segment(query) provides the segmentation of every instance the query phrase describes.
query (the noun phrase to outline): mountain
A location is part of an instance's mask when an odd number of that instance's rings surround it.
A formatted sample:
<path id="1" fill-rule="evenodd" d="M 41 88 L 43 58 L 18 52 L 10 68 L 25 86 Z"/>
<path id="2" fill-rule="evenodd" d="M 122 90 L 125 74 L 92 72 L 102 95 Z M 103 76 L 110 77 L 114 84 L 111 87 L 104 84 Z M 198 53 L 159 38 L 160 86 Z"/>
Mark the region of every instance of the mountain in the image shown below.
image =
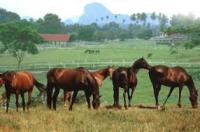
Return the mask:
<path id="1" fill-rule="evenodd" d="M 81 25 L 88 25 L 93 23 L 97 23 L 97 25 L 101 26 L 107 24 L 111 22 L 114 22 L 122 26 L 126 26 L 130 24 L 137 24 L 141 25 L 144 24 L 144 21 L 135 21 L 131 20 L 130 16 L 128 15 L 118 14 L 114 14 L 108 9 L 106 7 L 99 3 L 91 3 L 85 6 L 83 15 L 80 16 L 78 20 L 78 21 L 75 22 L 71 19 L 67 19 L 65 22 L 65 24 L 72 24 L 77 23 Z M 155 26 L 159 25 L 159 21 L 158 19 L 152 20 L 151 18 L 151 14 L 147 14 L 146 20 L 146 24 L 151 24 L 149 25 Z"/>

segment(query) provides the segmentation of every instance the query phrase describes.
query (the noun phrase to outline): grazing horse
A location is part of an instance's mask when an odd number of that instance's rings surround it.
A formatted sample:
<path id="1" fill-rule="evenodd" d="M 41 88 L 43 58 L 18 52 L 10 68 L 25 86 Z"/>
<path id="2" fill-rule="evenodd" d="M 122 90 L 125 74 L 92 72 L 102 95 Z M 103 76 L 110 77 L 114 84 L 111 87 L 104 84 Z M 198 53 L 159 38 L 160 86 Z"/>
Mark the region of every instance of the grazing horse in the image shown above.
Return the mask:
<path id="1" fill-rule="evenodd" d="M 153 66 L 149 71 L 149 76 L 153 86 L 154 94 L 157 106 L 159 105 L 158 101 L 158 97 L 161 86 L 162 84 L 171 88 L 165 101 L 163 105 L 164 106 L 171 94 L 175 87 L 179 87 L 179 92 L 178 107 L 181 107 L 181 94 L 183 86 L 186 85 L 188 88 L 190 95 L 189 99 L 190 99 L 192 107 L 195 108 L 198 106 L 197 100 L 198 96 L 197 90 L 196 89 L 192 78 L 183 68 L 178 66 L 174 67 L 169 67 L 161 65 L 155 65 L 157 66 Z"/>
<path id="2" fill-rule="evenodd" d="M 100 52 L 100 50 L 94 50 L 88 49 L 84 51 L 84 53 L 93 54 L 99 54 Z"/>
<path id="3" fill-rule="evenodd" d="M 104 80 L 109 76 L 110 76 L 110 80 L 112 78 L 112 74 L 114 70 L 115 69 L 109 66 L 103 69 L 92 72 L 90 72 L 94 77 L 98 85 L 98 87 L 101 87 Z M 67 104 L 67 101 L 70 102 L 72 94 L 72 92 L 64 92 L 64 106 L 68 105 Z M 79 67 L 81 68 L 77 68 L 77 70 L 81 70 L 83 68 Z"/>
<path id="4" fill-rule="evenodd" d="M 4 81 L 0 81 L 4 84 L 5 84 L 5 88 L 7 100 L 6 107 L 6 112 L 8 112 L 8 110 L 10 98 L 11 93 L 14 93 L 16 96 L 16 109 L 18 112 L 18 105 L 19 107 L 18 98 L 19 94 L 20 94 L 22 99 L 23 111 L 25 111 L 25 104 L 24 93 L 27 92 L 28 92 L 28 97 L 27 108 L 28 110 L 30 103 L 31 105 L 32 91 L 34 86 L 36 86 L 39 90 L 40 92 L 44 92 L 45 90 L 45 86 L 37 81 L 33 75 L 32 74 L 32 73 L 25 71 L 16 72 L 14 71 L 8 71 L 0 75 L 0 78 Z"/>
<path id="5" fill-rule="evenodd" d="M 53 107 L 55 111 L 56 109 L 56 105 L 57 97 L 61 88 L 65 91 L 63 92 L 69 91 L 73 91 L 73 95 L 71 103 L 69 109 L 71 112 L 73 104 L 75 101 L 77 94 L 79 90 L 84 90 L 86 97 L 87 102 L 88 104 L 88 108 L 91 108 L 90 96 L 93 95 L 93 99 L 92 104 L 93 108 L 96 109 L 99 107 L 100 103 L 99 89 L 97 83 L 94 78 L 90 73 L 89 71 L 84 68 L 79 69 L 71 69 L 59 68 L 55 68 L 48 71 L 47 76 L 47 104 L 50 110 L 51 108 L 51 104 L 53 100 Z M 52 98 L 52 92 L 55 87 L 55 90 Z"/>
<path id="6" fill-rule="evenodd" d="M 137 79 L 136 75 L 139 69 L 143 68 L 145 69 L 149 69 L 150 67 L 150 66 L 146 61 L 145 59 L 141 58 L 137 60 L 136 60 L 131 67 L 120 67 L 116 69 L 113 73 L 112 77 L 113 89 L 114 93 L 113 98 L 114 96 L 114 102 L 113 106 L 115 107 L 119 107 L 119 87 L 123 88 L 124 90 L 123 96 L 124 98 L 124 105 L 125 109 L 127 109 L 126 98 L 126 94 L 128 94 L 129 106 L 131 106 L 131 102 L 132 96 L 136 86 L 137 86 Z M 130 89 L 132 90 L 130 94 Z"/>

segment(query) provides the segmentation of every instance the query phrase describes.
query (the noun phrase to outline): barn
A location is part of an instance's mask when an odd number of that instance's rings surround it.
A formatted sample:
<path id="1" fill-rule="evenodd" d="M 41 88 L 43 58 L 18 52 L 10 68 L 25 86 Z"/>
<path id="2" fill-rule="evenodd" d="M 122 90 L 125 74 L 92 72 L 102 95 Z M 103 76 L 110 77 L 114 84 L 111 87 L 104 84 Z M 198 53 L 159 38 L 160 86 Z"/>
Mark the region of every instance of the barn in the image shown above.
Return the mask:
<path id="1" fill-rule="evenodd" d="M 47 45 L 51 47 L 53 46 L 54 47 L 60 47 L 67 46 L 67 41 L 68 43 L 70 39 L 70 35 L 68 34 L 39 34 L 46 43 L 47 41 L 46 45 L 47 47 Z"/>

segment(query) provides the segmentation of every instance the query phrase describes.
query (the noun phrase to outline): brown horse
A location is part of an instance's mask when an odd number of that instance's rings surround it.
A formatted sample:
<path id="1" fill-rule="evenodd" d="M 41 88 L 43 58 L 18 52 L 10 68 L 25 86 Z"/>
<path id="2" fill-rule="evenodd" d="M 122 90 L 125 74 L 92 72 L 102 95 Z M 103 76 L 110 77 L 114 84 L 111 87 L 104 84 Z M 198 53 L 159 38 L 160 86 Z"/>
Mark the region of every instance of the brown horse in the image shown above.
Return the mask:
<path id="1" fill-rule="evenodd" d="M 114 70 L 114 68 L 110 66 L 107 67 L 103 69 L 92 72 L 90 72 L 94 77 L 99 87 L 101 87 L 104 80 L 109 76 L 110 76 L 110 80 L 112 78 L 112 74 Z M 71 100 L 72 92 L 64 92 L 64 106 L 68 105 L 67 104 L 67 100 L 69 103 Z M 81 70 L 83 68 L 79 67 L 81 68 L 77 68 L 77 70 Z"/>
<path id="2" fill-rule="evenodd" d="M 171 94 L 175 87 L 179 87 L 179 93 L 178 106 L 181 107 L 181 94 L 183 86 L 185 85 L 187 86 L 190 93 L 190 97 L 189 98 L 191 102 L 192 107 L 195 108 L 198 106 L 197 100 L 198 96 L 197 90 L 196 89 L 192 78 L 183 68 L 178 66 L 174 67 L 169 67 L 161 65 L 157 65 L 150 68 L 149 72 L 149 76 L 153 86 L 156 103 L 157 107 L 159 105 L 158 101 L 158 97 L 161 86 L 162 84 L 171 88 L 165 101 L 163 105 L 164 106 Z"/>
<path id="3" fill-rule="evenodd" d="M 18 112 L 18 105 L 19 107 L 18 98 L 19 94 L 20 94 L 22 99 L 23 111 L 25 111 L 25 106 L 24 93 L 27 92 L 28 92 L 28 97 L 27 108 L 28 110 L 30 103 L 31 105 L 31 100 L 32 96 L 31 96 L 34 85 L 41 91 L 45 91 L 45 86 L 37 81 L 33 75 L 30 72 L 24 71 L 17 72 L 13 71 L 9 71 L 2 74 L 0 74 L 0 78 L 3 80 L 2 83 L 5 84 L 5 88 L 7 100 L 6 107 L 6 112 L 8 112 L 9 103 L 10 99 L 10 96 L 13 92 L 16 96 L 16 109 Z"/>
<path id="4" fill-rule="evenodd" d="M 113 106 L 115 107 L 119 107 L 119 87 L 123 88 L 124 90 L 123 96 L 124 98 L 124 105 L 125 109 L 127 109 L 126 98 L 126 94 L 128 95 L 129 105 L 130 106 L 131 106 L 131 102 L 132 96 L 136 86 L 137 86 L 137 79 L 136 75 L 139 69 L 143 68 L 145 69 L 149 69 L 150 67 L 150 66 L 146 61 L 145 59 L 141 58 L 137 60 L 136 60 L 131 67 L 120 67 L 116 69 L 113 73 L 112 77 L 113 89 L 114 93 L 113 98 L 114 96 L 114 102 Z M 130 92 L 131 89 L 131 94 Z"/>
<path id="5" fill-rule="evenodd" d="M 69 91 L 73 91 L 73 95 L 72 100 L 70 105 L 69 110 L 72 110 L 73 103 L 75 102 L 76 97 L 79 90 L 84 90 L 86 97 L 86 99 L 88 104 L 88 108 L 91 108 L 90 100 L 90 96 L 93 95 L 93 99 L 92 104 L 93 108 L 96 109 L 99 107 L 100 103 L 99 89 L 97 83 L 94 78 L 89 72 L 89 71 L 83 68 L 79 69 L 69 69 L 59 68 L 55 68 L 48 71 L 47 76 L 47 104 L 50 110 L 51 108 L 51 104 L 53 100 L 53 107 L 55 111 L 56 109 L 56 105 L 57 97 L 59 93 L 60 88 L 61 88 L 65 91 L 63 92 Z M 55 87 L 55 91 L 52 98 L 52 92 Z"/>

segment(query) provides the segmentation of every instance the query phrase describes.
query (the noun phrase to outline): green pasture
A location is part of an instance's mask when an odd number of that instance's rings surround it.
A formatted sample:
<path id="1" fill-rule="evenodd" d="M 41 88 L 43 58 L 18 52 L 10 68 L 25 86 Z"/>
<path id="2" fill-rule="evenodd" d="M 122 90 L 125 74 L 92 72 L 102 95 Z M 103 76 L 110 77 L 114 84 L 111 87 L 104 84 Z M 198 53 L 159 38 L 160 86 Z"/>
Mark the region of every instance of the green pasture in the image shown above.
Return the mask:
<path id="1" fill-rule="evenodd" d="M 155 61 L 176 62 L 195 62 L 200 61 L 199 54 L 200 56 L 200 49 L 196 48 L 191 50 L 186 50 L 183 48 L 178 48 L 178 53 L 176 54 L 172 54 L 171 56 L 170 51 L 169 52 L 170 47 L 166 45 L 156 45 L 155 42 L 151 41 L 139 40 L 126 40 L 128 41 L 116 42 L 92 43 L 91 41 L 88 45 L 88 43 L 79 42 L 70 44 L 69 42 L 68 47 L 63 48 L 59 48 L 41 49 L 39 53 L 40 54 L 32 55 L 26 55 L 23 62 L 22 61 L 22 66 L 28 64 L 32 65 L 37 64 L 56 64 L 65 63 L 80 62 L 78 63 L 85 62 L 97 62 L 120 61 L 132 61 L 141 57 L 145 57 L 145 59 L 150 52 L 153 55 L 147 60 L 151 61 Z M 16 60 L 11 56 L 7 54 L 2 54 L 0 55 L 0 59 L 1 63 L 0 66 L 3 66 L 16 65 Z M 100 54 L 87 54 L 83 52 L 88 49 L 100 50 Z"/>
<path id="2" fill-rule="evenodd" d="M 149 62 L 165 62 L 166 65 L 170 65 L 171 62 L 177 62 L 192 63 L 190 64 L 196 63 L 200 62 L 200 49 L 196 48 L 191 50 L 186 50 L 180 47 L 178 49 L 178 53 L 171 55 L 169 51 L 170 47 L 166 45 L 156 45 L 154 41 L 138 40 L 126 40 L 128 41 L 119 42 L 89 43 L 77 43 L 69 44 L 69 46 L 64 48 L 59 48 L 41 49 L 38 55 L 27 55 L 22 63 L 22 67 L 25 65 L 30 67 L 35 65 L 34 69 L 34 73 L 38 79 L 40 81 L 46 84 L 46 71 L 50 68 L 48 64 L 56 64 L 63 67 L 65 63 L 72 63 L 76 62 L 80 65 L 75 65 L 71 67 L 81 66 L 82 63 L 88 62 L 97 64 L 103 62 L 120 62 L 116 64 L 115 63 L 115 67 L 122 65 L 123 61 L 127 61 L 132 62 L 137 59 L 141 57 L 145 57 Z M 155 103 L 152 86 L 149 79 L 147 71 L 142 69 L 138 74 L 138 85 L 136 89 L 133 97 L 132 104 L 153 104 Z M 103 85 L 100 90 L 102 96 L 101 101 L 105 104 L 113 104 L 113 98 L 112 83 L 110 79 L 106 79 Z M 2 71 L 6 70 L 1 68 L 4 66 L 16 66 L 16 60 L 8 54 L 0 54 L 0 70 Z M 194 67 L 191 65 L 191 67 L 185 66 L 188 72 L 192 74 L 196 86 L 199 90 L 200 84 L 200 69 L 198 64 Z M 176 105 L 178 98 L 178 89 L 175 89 L 168 101 L 169 105 L 170 104 Z M 182 95 L 182 100 L 183 104 L 188 105 L 189 103 L 188 98 L 189 94 L 187 89 L 188 88 L 184 87 Z M 163 86 L 160 93 L 160 103 L 162 103 L 166 97 L 168 93 L 169 89 Z M 87 54 L 83 52 L 87 49 L 101 50 L 99 54 Z M 47 64 L 45 68 L 43 72 L 40 72 L 40 69 L 37 70 L 37 65 Z M 124 90 L 120 90 L 120 96 L 121 94 L 120 102 L 123 103 L 122 94 Z M 15 106 L 14 96 L 12 96 L 11 106 Z M 34 90 L 34 97 L 39 91 Z M 0 93 L 2 93 L 5 89 L 1 88 Z M 63 92 L 61 89 L 60 94 L 62 98 Z M 147 57 L 150 52 L 152 56 L 148 58 Z M 105 67 L 97 67 L 97 69 Z M 154 63 L 151 64 L 154 65 Z"/>

